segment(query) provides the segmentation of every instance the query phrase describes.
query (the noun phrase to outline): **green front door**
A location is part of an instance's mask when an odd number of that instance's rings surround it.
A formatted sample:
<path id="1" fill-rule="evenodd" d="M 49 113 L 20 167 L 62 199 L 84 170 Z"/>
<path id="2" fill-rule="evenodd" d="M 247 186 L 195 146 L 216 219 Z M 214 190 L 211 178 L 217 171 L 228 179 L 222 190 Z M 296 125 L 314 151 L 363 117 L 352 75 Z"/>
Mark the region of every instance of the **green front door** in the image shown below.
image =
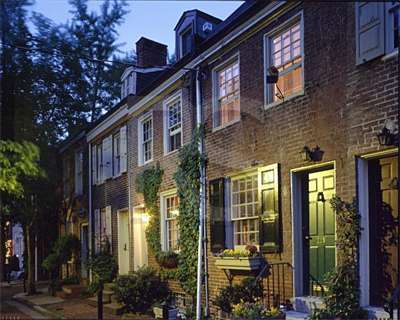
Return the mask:
<path id="1" fill-rule="evenodd" d="M 308 235 L 305 236 L 305 241 L 308 242 L 309 254 L 309 279 L 310 287 L 309 294 L 315 295 L 315 292 L 322 291 L 322 287 L 326 291 L 327 287 L 327 283 L 324 278 L 325 274 L 334 268 L 335 264 L 335 215 L 329 202 L 335 192 L 335 187 L 334 170 L 327 170 L 308 174 L 308 204 L 309 226 Z"/>

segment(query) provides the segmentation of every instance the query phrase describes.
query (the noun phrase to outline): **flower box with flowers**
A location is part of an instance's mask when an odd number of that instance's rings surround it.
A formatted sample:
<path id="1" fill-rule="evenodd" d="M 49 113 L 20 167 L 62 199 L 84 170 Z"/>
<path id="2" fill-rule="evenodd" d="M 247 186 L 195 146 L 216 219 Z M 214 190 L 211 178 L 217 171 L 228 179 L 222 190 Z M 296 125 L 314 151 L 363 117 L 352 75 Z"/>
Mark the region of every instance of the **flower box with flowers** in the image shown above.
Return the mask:
<path id="1" fill-rule="evenodd" d="M 286 319 L 286 313 L 278 309 L 273 307 L 269 308 L 268 306 L 259 304 L 256 302 L 245 302 L 241 299 L 240 303 L 233 306 L 232 313 L 234 317 L 233 319 L 236 320 L 260 319 Z"/>
<path id="2" fill-rule="evenodd" d="M 257 248 L 255 245 L 246 245 L 245 250 L 231 249 L 227 249 L 221 252 L 213 254 L 215 259 L 215 263 L 216 267 L 220 269 L 241 270 L 245 270 L 249 271 L 258 270 L 260 266 L 261 262 L 261 256 L 258 255 Z"/>

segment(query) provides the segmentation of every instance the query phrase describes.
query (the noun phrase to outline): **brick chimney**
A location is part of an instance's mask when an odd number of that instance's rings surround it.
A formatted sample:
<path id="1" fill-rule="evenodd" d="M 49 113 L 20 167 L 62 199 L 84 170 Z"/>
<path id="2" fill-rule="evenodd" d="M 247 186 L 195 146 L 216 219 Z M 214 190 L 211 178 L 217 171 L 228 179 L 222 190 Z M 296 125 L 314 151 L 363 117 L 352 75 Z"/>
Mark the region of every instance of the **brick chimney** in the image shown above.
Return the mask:
<path id="1" fill-rule="evenodd" d="M 141 37 L 136 43 L 137 65 L 143 68 L 155 66 L 165 66 L 167 62 L 167 46 L 163 44 L 159 43 L 143 37 Z"/>

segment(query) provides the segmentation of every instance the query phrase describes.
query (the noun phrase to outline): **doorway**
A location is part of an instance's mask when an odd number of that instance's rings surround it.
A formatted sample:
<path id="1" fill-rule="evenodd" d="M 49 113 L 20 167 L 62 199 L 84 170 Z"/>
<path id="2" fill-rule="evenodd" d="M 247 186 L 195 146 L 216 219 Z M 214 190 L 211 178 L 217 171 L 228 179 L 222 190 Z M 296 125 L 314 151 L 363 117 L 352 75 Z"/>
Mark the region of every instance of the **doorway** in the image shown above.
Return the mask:
<path id="1" fill-rule="evenodd" d="M 146 229 L 148 217 L 143 206 L 134 207 L 133 223 L 134 247 L 134 269 L 136 270 L 141 267 L 148 265 L 148 249 L 146 235 Z"/>
<path id="2" fill-rule="evenodd" d="M 85 267 L 87 261 L 89 257 L 89 253 L 88 242 L 89 244 L 88 232 L 89 228 L 87 224 L 81 226 L 81 257 L 82 261 L 81 266 L 82 279 L 87 279 L 89 275 L 88 271 Z"/>
<path id="3" fill-rule="evenodd" d="M 122 275 L 128 274 L 129 270 L 129 223 L 128 210 L 118 211 L 118 250 L 118 256 L 119 274 Z"/>
<path id="4" fill-rule="evenodd" d="M 336 233 L 335 214 L 331 208 L 330 201 L 335 192 L 335 176 L 334 163 L 329 164 L 317 165 L 292 171 L 292 185 L 293 249 L 294 277 L 294 292 L 295 296 L 321 296 L 327 289 L 327 284 L 324 277 L 326 273 L 330 271 L 335 267 L 336 261 L 336 254 L 335 243 Z"/>

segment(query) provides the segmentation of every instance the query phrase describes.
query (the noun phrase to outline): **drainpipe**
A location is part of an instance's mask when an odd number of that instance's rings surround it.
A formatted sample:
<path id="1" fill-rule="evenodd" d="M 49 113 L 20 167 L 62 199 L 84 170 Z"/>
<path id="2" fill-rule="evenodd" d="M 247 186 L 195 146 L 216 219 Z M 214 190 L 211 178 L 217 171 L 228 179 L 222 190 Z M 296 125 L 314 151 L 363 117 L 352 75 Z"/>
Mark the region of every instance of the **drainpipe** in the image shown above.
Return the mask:
<path id="1" fill-rule="evenodd" d="M 200 222 L 199 229 L 198 258 L 197 283 L 197 302 L 196 306 L 197 310 L 196 315 L 196 319 L 199 320 L 201 319 L 201 298 L 202 276 L 202 261 L 203 245 L 204 231 L 206 227 L 205 221 L 204 216 L 205 218 L 205 170 L 204 165 L 200 170 L 200 180 L 201 184 L 200 191 L 201 202 L 200 200 L 199 215 Z M 202 115 L 201 92 L 201 71 L 199 67 L 196 72 L 196 94 L 197 116 L 197 126 L 199 127 L 202 123 Z M 206 307 L 206 316 L 209 312 L 208 307 L 208 296 L 207 277 L 205 282 Z M 200 139 L 199 145 L 198 149 L 201 155 L 203 152 L 203 139 Z M 205 263 L 207 263 L 206 256 L 205 257 Z"/>
<path id="2" fill-rule="evenodd" d="M 92 168 L 92 145 L 90 142 L 88 145 L 89 151 L 88 149 L 89 158 L 88 156 L 89 162 L 89 180 L 88 178 L 89 184 L 89 214 L 88 212 L 89 218 L 89 239 L 88 243 L 89 251 L 90 253 L 92 249 L 92 188 L 93 180 L 92 182 L 93 177 Z M 92 273 L 90 269 L 89 271 L 89 280 L 91 283 L 92 279 Z"/>

